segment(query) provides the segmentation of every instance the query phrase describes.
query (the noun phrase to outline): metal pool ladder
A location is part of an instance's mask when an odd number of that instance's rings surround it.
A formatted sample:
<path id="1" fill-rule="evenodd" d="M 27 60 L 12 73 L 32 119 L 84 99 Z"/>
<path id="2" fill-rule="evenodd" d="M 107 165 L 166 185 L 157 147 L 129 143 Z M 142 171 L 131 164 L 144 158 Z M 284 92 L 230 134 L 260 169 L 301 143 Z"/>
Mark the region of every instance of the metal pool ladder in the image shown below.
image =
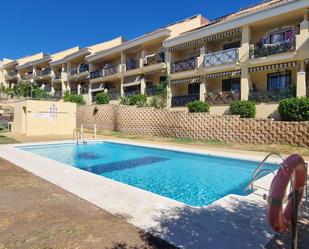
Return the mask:
<path id="1" fill-rule="evenodd" d="M 270 156 L 275 155 L 277 156 L 284 161 L 284 158 L 278 153 L 272 152 L 268 154 L 258 166 L 257 166 L 252 175 L 251 180 L 249 184 L 246 189 L 253 190 L 254 188 L 254 183 L 259 176 L 263 173 L 268 172 L 273 174 L 275 173 L 271 170 L 266 168 L 262 169 L 262 168 Z"/>
<path id="2" fill-rule="evenodd" d="M 82 143 L 83 144 L 87 144 L 86 140 L 84 138 L 84 134 L 83 132 L 78 130 L 79 129 L 74 129 L 73 132 L 73 141 L 76 141 L 77 146 L 78 145 L 80 140 Z"/>

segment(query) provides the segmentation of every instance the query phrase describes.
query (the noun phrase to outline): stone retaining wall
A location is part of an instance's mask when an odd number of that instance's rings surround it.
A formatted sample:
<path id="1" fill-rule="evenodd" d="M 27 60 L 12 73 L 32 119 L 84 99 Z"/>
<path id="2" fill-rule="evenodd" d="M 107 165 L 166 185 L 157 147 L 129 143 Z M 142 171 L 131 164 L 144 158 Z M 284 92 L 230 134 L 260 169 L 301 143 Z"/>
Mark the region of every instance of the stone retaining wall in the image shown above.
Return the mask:
<path id="1" fill-rule="evenodd" d="M 93 129 L 95 123 L 97 125 L 97 129 L 102 130 L 117 131 L 137 135 L 147 135 L 182 138 L 188 138 L 208 140 L 212 140 L 233 141 L 242 143 L 267 144 L 275 143 L 282 144 L 291 144 L 309 147 L 309 122 L 286 122 L 276 121 L 269 119 L 243 119 L 236 116 L 222 115 L 224 116 L 213 116 L 203 113 L 190 113 L 183 111 L 173 111 L 150 108 L 139 108 L 131 106 L 107 105 L 97 105 L 98 111 L 94 115 L 94 110 L 95 106 L 82 106 L 78 107 L 77 116 L 77 122 L 78 128 L 82 123 L 86 129 Z"/>

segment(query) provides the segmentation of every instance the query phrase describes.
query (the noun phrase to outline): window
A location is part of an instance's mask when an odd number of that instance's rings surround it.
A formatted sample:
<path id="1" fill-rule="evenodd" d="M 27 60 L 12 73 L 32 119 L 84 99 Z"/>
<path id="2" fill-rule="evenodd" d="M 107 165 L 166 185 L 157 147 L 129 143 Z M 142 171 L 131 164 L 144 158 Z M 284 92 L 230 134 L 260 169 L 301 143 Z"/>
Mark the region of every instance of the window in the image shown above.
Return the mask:
<path id="1" fill-rule="evenodd" d="M 291 83 L 291 71 L 286 71 L 284 72 L 274 73 L 268 74 L 267 85 L 267 90 L 270 91 L 276 89 L 282 89 L 288 87 Z"/>
<path id="2" fill-rule="evenodd" d="M 222 90 L 223 92 L 230 91 L 236 91 L 240 92 L 240 78 L 229 78 L 231 79 L 226 79 L 222 80 Z"/>
<path id="3" fill-rule="evenodd" d="M 294 38 L 295 34 L 293 30 L 291 29 L 287 29 L 289 30 L 275 32 L 275 33 L 270 34 L 269 37 L 270 44 L 273 44 L 285 42 L 289 41 Z"/>

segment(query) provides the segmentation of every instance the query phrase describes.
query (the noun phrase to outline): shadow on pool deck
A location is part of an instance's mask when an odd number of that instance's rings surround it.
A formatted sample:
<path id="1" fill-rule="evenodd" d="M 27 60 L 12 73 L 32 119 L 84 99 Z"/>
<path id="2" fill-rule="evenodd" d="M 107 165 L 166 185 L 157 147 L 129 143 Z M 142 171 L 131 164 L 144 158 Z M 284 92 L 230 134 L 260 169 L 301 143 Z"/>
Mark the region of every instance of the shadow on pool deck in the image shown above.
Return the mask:
<path id="1" fill-rule="evenodd" d="M 239 200 L 231 196 L 225 207 L 214 205 L 200 209 L 187 207 L 174 209 L 171 211 L 162 212 L 161 217 L 156 219 L 159 225 L 156 229 L 152 229 L 148 231 L 180 247 L 198 249 L 254 249 L 258 248 L 277 249 L 290 249 L 291 233 L 279 234 L 275 235 L 268 224 L 267 217 L 266 202 L 262 204 L 253 200 L 249 201 Z M 300 230 L 299 237 L 299 249 L 309 248 L 309 223 L 308 216 L 301 215 L 299 225 Z M 304 207 L 309 203 L 303 203 Z"/>
<path id="2" fill-rule="evenodd" d="M 225 206 L 213 205 L 200 209 L 187 207 L 174 209 L 171 211 L 162 212 L 160 217 L 155 219 L 159 224 L 156 229 L 151 229 L 149 232 L 169 241 L 176 245 L 186 248 L 203 249 L 215 249 L 262 248 L 272 237 L 272 232 L 268 225 L 265 206 L 255 201 L 239 201 L 235 198 L 231 196 Z"/>

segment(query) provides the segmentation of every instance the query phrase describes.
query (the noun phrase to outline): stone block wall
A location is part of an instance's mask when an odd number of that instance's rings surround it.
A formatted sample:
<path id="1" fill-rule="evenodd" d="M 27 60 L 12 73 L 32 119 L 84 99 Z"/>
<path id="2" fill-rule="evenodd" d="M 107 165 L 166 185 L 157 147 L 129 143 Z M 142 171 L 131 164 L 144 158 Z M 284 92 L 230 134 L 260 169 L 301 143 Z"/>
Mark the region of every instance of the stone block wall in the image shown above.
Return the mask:
<path id="1" fill-rule="evenodd" d="M 98 111 L 95 115 L 93 111 L 96 106 L 82 106 L 78 107 L 77 116 L 77 122 L 78 128 L 82 123 L 86 129 L 93 129 L 95 123 L 97 125 L 97 129 L 102 130 L 117 131 L 135 135 L 148 135 L 181 138 L 187 138 L 207 140 L 212 140 L 231 141 L 243 143 L 262 144 L 269 144 L 273 143 L 297 145 L 309 147 L 309 122 L 288 122 L 276 121 L 269 119 L 243 119 L 236 116 L 225 115 L 221 116 L 214 116 L 204 113 L 190 113 L 183 111 L 173 111 L 150 108 L 140 108 L 132 106 L 106 105 L 97 105 Z"/>

